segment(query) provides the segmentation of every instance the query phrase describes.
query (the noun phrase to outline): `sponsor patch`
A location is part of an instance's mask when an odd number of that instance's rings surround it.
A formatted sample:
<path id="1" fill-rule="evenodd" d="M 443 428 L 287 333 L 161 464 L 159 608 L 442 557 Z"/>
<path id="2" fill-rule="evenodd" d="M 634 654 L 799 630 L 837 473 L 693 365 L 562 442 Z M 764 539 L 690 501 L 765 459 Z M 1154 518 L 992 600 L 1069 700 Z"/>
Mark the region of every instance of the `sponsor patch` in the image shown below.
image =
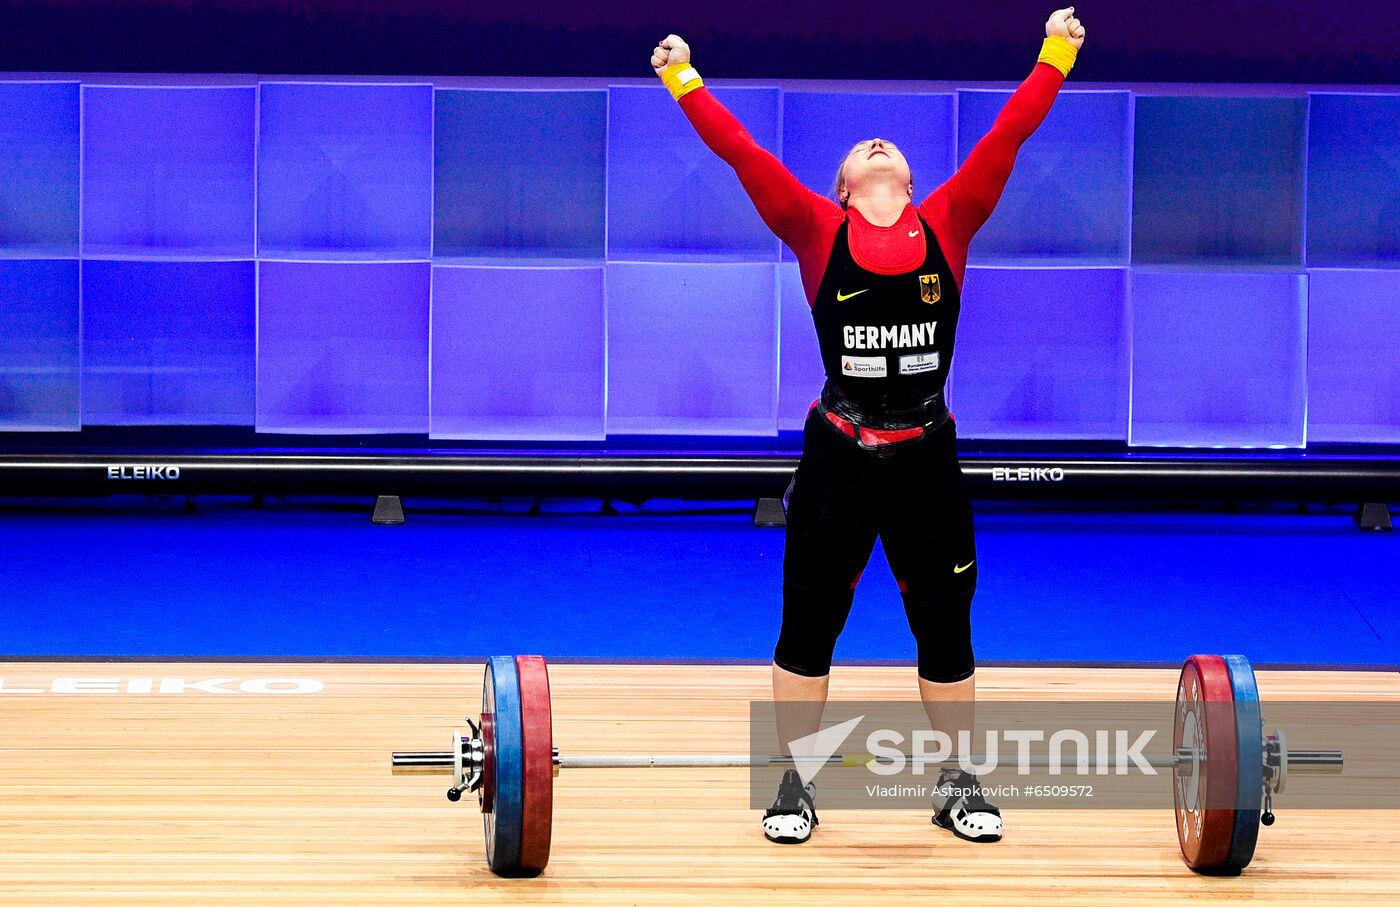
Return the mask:
<path id="1" fill-rule="evenodd" d="M 937 370 L 940 363 L 940 355 L 938 351 L 929 353 L 901 356 L 899 360 L 899 374 L 904 375 L 915 375 Z"/>
<path id="2" fill-rule="evenodd" d="M 106 468 L 106 472 L 108 480 L 178 480 L 181 476 L 181 468 L 177 466 L 137 465 L 127 465 L 123 466 L 110 466 Z"/>
<path id="3" fill-rule="evenodd" d="M 851 377 L 869 377 L 874 378 L 887 377 L 888 373 L 887 361 L 885 357 L 870 357 L 842 356 L 842 373 Z"/>
<path id="4" fill-rule="evenodd" d="M 1064 469 L 1059 467 L 1024 467 L 1018 468 L 994 467 L 992 471 L 992 482 L 1059 482 L 1064 481 L 1066 475 Z"/>

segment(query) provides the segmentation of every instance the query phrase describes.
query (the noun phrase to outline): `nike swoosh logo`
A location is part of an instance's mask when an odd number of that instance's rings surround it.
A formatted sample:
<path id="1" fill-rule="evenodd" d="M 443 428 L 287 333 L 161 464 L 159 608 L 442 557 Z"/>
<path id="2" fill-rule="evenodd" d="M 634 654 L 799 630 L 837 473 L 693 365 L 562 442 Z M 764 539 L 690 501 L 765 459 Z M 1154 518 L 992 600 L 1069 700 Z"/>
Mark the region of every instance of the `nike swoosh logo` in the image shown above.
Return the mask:
<path id="1" fill-rule="evenodd" d="M 869 288 L 860 290 L 847 294 L 843 294 L 839 289 L 836 295 L 836 300 L 839 302 L 845 301 L 866 292 L 868 292 Z"/>
<path id="2" fill-rule="evenodd" d="M 911 231 L 907 234 L 911 238 L 916 237 L 919 235 L 919 231 Z"/>
<path id="3" fill-rule="evenodd" d="M 959 575 L 972 567 L 974 562 L 968 562 L 967 564 L 960 567 L 955 565 L 954 568 L 954 573 Z"/>

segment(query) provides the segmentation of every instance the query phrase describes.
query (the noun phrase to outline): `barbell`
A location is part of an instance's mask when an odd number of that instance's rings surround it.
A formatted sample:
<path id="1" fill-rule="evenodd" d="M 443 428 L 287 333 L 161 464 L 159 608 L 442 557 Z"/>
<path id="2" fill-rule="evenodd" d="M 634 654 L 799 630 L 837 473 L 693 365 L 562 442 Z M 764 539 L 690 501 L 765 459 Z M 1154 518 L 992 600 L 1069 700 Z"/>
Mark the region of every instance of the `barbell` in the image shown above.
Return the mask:
<path id="1" fill-rule="evenodd" d="M 563 755 L 553 746 L 551 705 L 547 665 L 542 656 L 494 656 L 486 662 L 479 722 L 467 719 L 469 733 L 454 732 L 449 751 L 392 753 L 394 774 L 452 774 L 448 798 L 457 802 L 465 792 L 476 792 L 483 817 L 486 858 L 491 871 L 503 876 L 537 876 L 547 865 L 551 846 L 554 776 L 563 768 L 742 767 L 797 764 L 807 760 L 789 755 Z M 1344 756 L 1337 750 L 1289 750 L 1282 730 L 1265 736 L 1253 669 L 1245 656 L 1193 655 L 1185 661 L 1178 681 L 1171 754 L 1145 758 L 1150 766 L 1171 769 L 1177 832 L 1183 862 L 1194 871 L 1205 874 L 1240 872 L 1253 859 L 1259 824 L 1273 825 L 1272 795 L 1284 791 L 1290 771 L 1341 772 Z M 873 761 L 869 754 L 835 754 L 815 760 L 822 765 L 861 766 Z M 1029 765 L 1047 765 L 1046 757 L 1030 757 Z M 953 767 L 946 759 L 915 760 Z"/>

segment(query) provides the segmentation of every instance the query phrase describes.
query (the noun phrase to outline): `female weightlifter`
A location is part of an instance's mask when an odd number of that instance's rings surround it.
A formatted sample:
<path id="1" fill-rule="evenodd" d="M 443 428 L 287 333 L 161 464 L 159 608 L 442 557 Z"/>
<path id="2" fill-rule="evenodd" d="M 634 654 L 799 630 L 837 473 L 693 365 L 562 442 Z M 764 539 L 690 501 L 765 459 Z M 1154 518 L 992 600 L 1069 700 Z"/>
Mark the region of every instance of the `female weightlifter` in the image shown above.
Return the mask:
<path id="1" fill-rule="evenodd" d="M 779 736 L 786 745 L 819 730 L 834 647 L 851 608 L 854 591 L 878 535 L 900 589 L 909 626 L 916 638 L 920 695 L 935 730 L 970 729 L 975 684 L 969 615 L 977 574 L 971 510 L 955 451 L 955 427 L 942 393 L 952 357 L 969 242 L 996 207 L 1020 147 L 1046 117 L 1086 34 L 1072 7 L 1052 14 L 1037 64 L 957 172 L 915 206 L 910 166 L 894 142 L 876 137 L 856 144 L 837 170 L 834 202 L 803 187 L 704 87 L 685 41 L 671 34 L 655 48 L 650 62 L 704 142 L 735 171 L 762 219 L 797 256 L 828 380 L 806 419 L 802 457 L 789 493 L 781 627 L 772 670 Z M 999 841 L 1003 822 L 970 772 L 943 772 L 935 789 L 935 823 L 970 841 Z M 762 824 L 768 838 L 784 844 L 806 841 L 817 822 L 813 785 L 788 770 Z"/>

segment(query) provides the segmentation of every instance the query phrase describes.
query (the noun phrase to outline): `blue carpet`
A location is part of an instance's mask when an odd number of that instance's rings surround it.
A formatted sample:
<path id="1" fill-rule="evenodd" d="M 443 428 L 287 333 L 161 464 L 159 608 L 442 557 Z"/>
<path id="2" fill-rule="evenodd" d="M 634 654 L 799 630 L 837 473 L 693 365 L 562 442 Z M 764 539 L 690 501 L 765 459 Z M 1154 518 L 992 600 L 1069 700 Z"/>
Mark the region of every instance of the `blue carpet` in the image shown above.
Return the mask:
<path id="1" fill-rule="evenodd" d="M 767 659 L 776 636 L 780 611 L 782 531 L 753 528 L 744 511 L 655 506 L 609 516 L 562 504 L 566 511 L 529 517 L 518 507 L 464 509 L 409 507 L 409 523 L 399 527 L 371 526 L 367 509 L 291 503 L 253 511 L 244 500 L 202 499 L 199 512 L 186 515 L 168 503 L 0 509 L 4 606 L 0 622 L 0 656 L 464 657 L 530 651 L 553 657 Z M 1240 652 L 1258 663 L 1394 664 L 1400 661 L 1400 535 L 1359 533 L 1346 512 L 1241 514 L 1085 512 L 997 503 L 978 507 L 980 589 L 973 609 L 976 646 L 981 660 L 1176 662 L 1192 652 Z M 913 659 L 914 652 L 893 580 L 877 548 L 836 655 L 841 660 Z"/>

